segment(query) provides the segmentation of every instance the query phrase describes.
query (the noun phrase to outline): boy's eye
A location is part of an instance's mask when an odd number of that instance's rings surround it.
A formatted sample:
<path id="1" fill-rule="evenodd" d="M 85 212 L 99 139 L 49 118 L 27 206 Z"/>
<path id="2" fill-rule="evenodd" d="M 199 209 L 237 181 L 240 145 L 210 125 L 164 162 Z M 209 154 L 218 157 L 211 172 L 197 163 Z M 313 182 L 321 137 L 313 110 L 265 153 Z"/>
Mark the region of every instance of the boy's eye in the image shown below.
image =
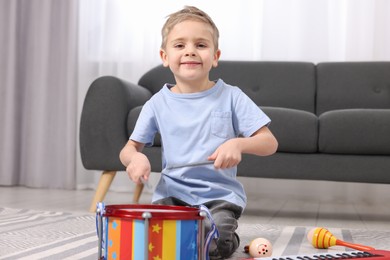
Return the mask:
<path id="1" fill-rule="evenodd" d="M 174 48 L 181 49 L 185 48 L 185 44 L 181 43 L 177 43 L 173 45 Z M 203 43 L 198 43 L 194 45 L 196 46 L 194 47 L 199 48 L 207 48 L 207 44 Z"/>

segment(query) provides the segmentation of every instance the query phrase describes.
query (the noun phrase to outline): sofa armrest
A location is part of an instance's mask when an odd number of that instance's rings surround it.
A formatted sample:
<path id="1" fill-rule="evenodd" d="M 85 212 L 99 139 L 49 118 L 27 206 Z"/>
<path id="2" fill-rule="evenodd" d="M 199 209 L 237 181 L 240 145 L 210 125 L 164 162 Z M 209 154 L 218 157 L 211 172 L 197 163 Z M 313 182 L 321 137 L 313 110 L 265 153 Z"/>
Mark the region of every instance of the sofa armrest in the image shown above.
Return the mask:
<path id="1" fill-rule="evenodd" d="M 90 86 L 85 98 L 80 121 L 80 150 L 82 162 L 86 169 L 101 170 L 125 170 L 119 159 L 119 152 L 128 140 L 127 121 L 127 117 L 130 110 L 135 107 L 144 104 L 152 95 L 148 89 L 125 81 L 112 76 L 104 76 L 95 80 Z"/>

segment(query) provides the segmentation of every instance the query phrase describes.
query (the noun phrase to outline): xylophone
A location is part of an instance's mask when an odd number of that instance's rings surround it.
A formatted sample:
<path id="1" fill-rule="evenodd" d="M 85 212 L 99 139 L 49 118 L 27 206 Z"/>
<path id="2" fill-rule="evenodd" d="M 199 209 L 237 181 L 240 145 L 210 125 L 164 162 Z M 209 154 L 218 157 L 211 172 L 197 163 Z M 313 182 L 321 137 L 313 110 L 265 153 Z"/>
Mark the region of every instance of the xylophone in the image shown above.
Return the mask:
<path id="1" fill-rule="evenodd" d="M 390 259 L 390 251 L 382 250 L 371 250 L 369 251 L 360 251 L 338 252 L 333 252 L 319 253 L 308 255 L 299 255 L 283 256 L 277 257 L 255 258 L 247 258 L 247 260 L 286 260 L 325 260 L 348 259 L 356 259 L 379 260 L 385 260 Z"/>

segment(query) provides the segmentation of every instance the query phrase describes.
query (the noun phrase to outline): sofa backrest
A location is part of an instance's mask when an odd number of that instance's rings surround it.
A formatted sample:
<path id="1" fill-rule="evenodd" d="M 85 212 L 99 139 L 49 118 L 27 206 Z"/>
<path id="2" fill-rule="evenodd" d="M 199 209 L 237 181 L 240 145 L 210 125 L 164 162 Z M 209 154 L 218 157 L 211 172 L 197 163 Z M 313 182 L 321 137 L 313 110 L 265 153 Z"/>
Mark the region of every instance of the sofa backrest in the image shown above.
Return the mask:
<path id="1" fill-rule="evenodd" d="M 317 92 L 316 113 L 318 115 L 331 110 L 363 108 L 380 109 L 390 109 L 390 62 L 325 62 L 317 64 Z"/>
<path id="2" fill-rule="evenodd" d="M 302 110 L 314 113 L 315 105 L 315 64 L 304 62 L 243 61 L 220 61 L 218 66 L 211 71 L 210 76 L 212 80 L 220 78 L 230 85 L 237 86 L 245 92 L 254 102 L 260 106 L 288 108 Z"/>
<path id="3" fill-rule="evenodd" d="M 315 64 L 306 62 L 282 62 L 260 61 L 220 61 L 218 67 L 212 69 L 210 73 L 210 79 L 215 80 L 219 78 L 223 79 L 228 84 L 237 86 L 243 90 L 254 102 L 260 106 L 281 107 L 302 110 L 315 113 Z M 138 84 L 147 88 L 153 93 L 155 93 L 160 90 L 164 83 L 175 83 L 174 78 L 170 70 L 160 65 L 152 69 L 142 76 Z"/>

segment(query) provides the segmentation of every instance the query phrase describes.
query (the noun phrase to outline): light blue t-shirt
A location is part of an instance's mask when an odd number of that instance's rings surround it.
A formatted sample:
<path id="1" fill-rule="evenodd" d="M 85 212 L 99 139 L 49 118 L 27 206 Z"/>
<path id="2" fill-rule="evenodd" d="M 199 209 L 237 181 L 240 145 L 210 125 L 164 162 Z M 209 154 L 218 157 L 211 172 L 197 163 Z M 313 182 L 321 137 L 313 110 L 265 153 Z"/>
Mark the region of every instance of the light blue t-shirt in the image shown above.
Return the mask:
<path id="1" fill-rule="evenodd" d="M 151 146 L 157 132 L 161 133 L 162 149 L 162 175 L 153 196 L 153 201 L 168 197 L 175 197 L 191 205 L 199 205 L 212 200 L 224 200 L 245 208 L 246 204 L 246 195 L 242 185 L 236 178 L 237 167 L 225 169 L 215 169 L 212 163 L 207 161 L 207 157 L 211 155 L 220 145 L 229 139 L 240 136 L 248 137 L 262 127 L 270 123 L 269 117 L 245 94 L 239 88 L 228 85 L 219 79 L 213 87 L 203 92 L 184 94 L 178 94 L 170 91 L 171 85 L 167 84 L 144 105 L 130 139 Z"/>

